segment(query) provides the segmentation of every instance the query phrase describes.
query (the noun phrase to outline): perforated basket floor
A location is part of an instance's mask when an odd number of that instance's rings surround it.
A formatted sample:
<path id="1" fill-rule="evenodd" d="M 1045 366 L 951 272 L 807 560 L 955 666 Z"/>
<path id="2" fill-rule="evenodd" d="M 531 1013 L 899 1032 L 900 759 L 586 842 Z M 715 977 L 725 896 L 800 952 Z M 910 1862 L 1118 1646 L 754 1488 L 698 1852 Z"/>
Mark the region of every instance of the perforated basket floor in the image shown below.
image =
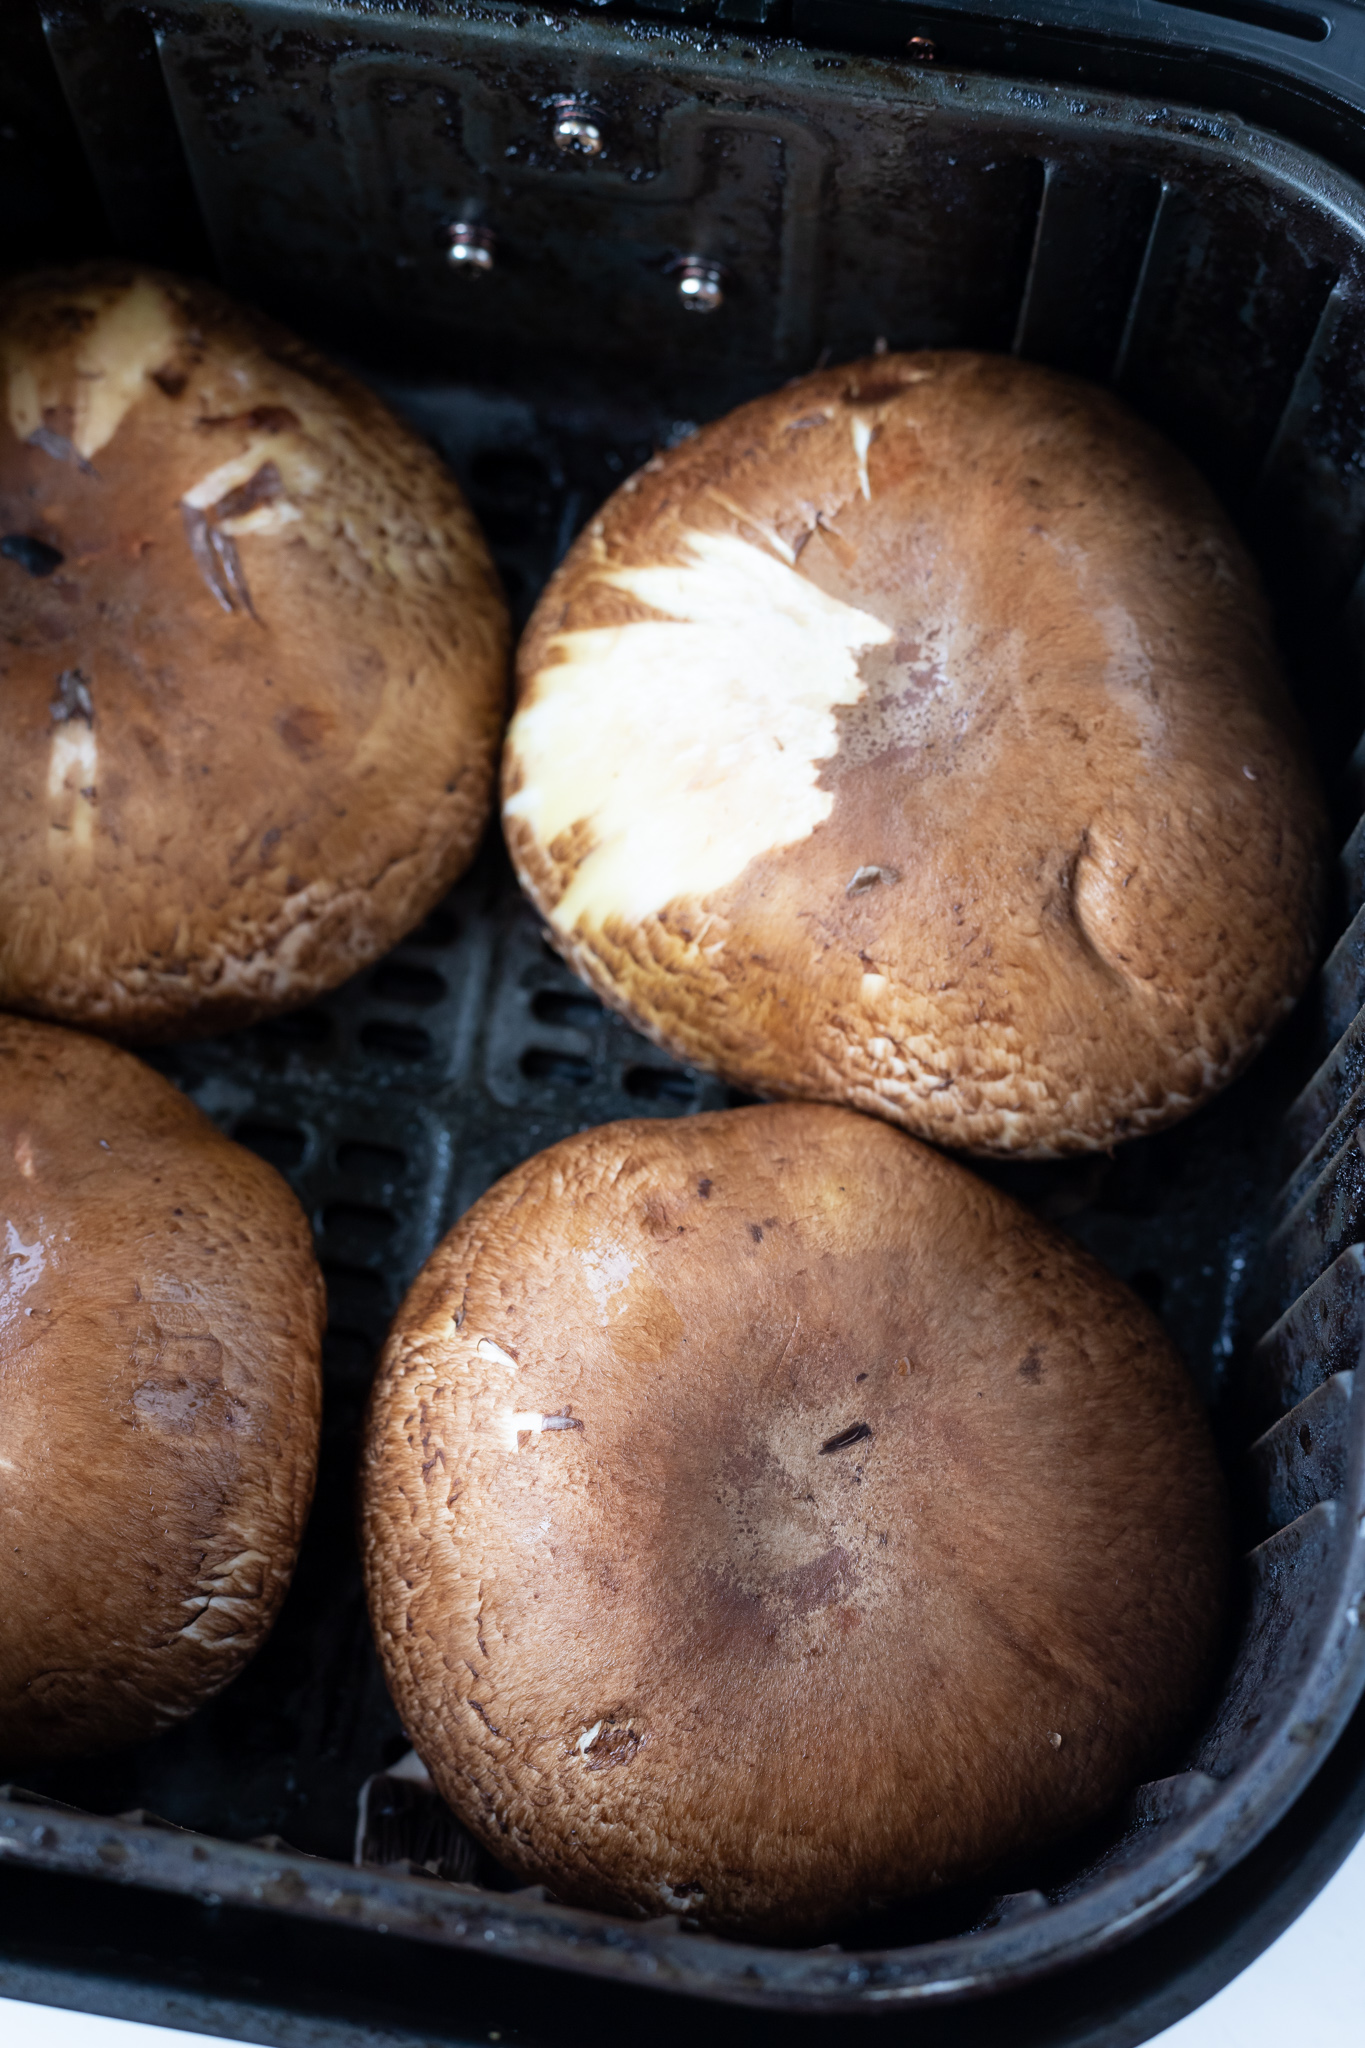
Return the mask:
<path id="1" fill-rule="evenodd" d="M 1106 1157 L 988 1169 L 998 1181 L 1078 1236 L 1160 1310 L 1217 1414 L 1247 1523 L 1246 1609 L 1227 1685 L 1199 1740 L 1084 1843 L 1016 1867 L 1001 1886 L 964 1890 L 885 1917 L 834 1948 L 789 1953 L 708 1939 L 667 1920 L 643 1928 L 517 1892 L 483 1859 L 473 1886 L 410 1873 L 426 1856 L 415 1832 L 388 1843 L 389 1870 L 349 1867 L 359 1788 L 407 1748 L 383 1687 L 361 1597 L 352 1526 L 357 1431 L 376 1352 L 404 1288 L 445 1229 L 491 1182 L 525 1156 L 575 1129 L 624 1116 L 684 1114 L 741 1100 L 716 1079 L 677 1067 L 600 1006 L 550 949 L 494 835 L 450 899 L 387 958 L 321 1003 L 234 1037 L 169 1049 L 156 1061 L 225 1128 L 287 1174 L 312 1219 L 329 1289 L 326 1422 L 320 1490 L 294 1589 L 267 1649 L 218 1702 L 153 1745 L 30 1779 L 30 1791 L 84 1812 L 0 1800 L 0 1846 L 38 1864 L 329 1918 L 708 1995 L 817 2008 L 950 1998 L 1016 1981 L 1134 1933 L 1208 1884 L 1274 1823 L 1338 1732 L 1365 1679 L 1357 1608 L 1365 1574 L 1365 1433 L 1351 1395 L 1365 1309 L 1365 1247 L 1354 1241 L 1365 1163 L 1356 1135 L 1357 1023 L 1296 1101 L 1293 1069 L 1308 1064 L 1312 1019 L 1223 1098 L 1184 1126 Z M 611 478 L 607 426 L 555 454 L 548 428 L 508 437 L 506 414 L 470 392 L 405 394 L 412 414 L 438 424 L 528 596 L 565 538 L 564 500 L 588 510 L 590 494 L 566 479 L 591 459 Z M 1354 1013 L 1365 911 L 1334 954 L 1321 999 L 1329 1026 Z M 1286 1126 L 1305 1156 L 1276 1211 L 1272 1198 Z M 1248 1352 L 1243 1323 L 1288 1304 L 1268 1338 Z"/>
<path id="2" fill-rule="evenodd" d="M 1244 1521 L 1244 1600 L 1221 1691 L 1184 1750 L 1081 1843 L 856 1930 L 840 1947 L 780 1952 L 569 1910 L 477 1866 L 473 1885 L 407 1871 L 352 1863 L 357 1796 L 407 1747 L 382 1685 L 361 1598 L 352 1519 L 357 1433 L 375 1353 L 403 1289 L 449 1222 L 516 1161 L 584 1124 L 726 1106 L 722 1084 L 678 1069 L 602 1010 L 547 948 L 493 838 L 452 898 L 387 959 L 314 1008 L 230 1039 L 172 1049 L 156 1061 L 228 1130 L 286 1172 L 313 1219 L 332 1304 L 320 1488 L 293 1591 L 267 1648 L 219 1701 L 153 1745 L 45 1773 L 0 1799 L 0 1861 L 353 1927 L 719 1999 L 828 2012 L 947 2003 L 1020 1982 L 1129 1939 L 1197 1897 L 1271 1829 L 1306 1786 L 1365 1686 L 1365 1429 L 1354 1380 L 1365 1331 L 1365 843 L 1347 759 L 1361 725 L 1358 573 L 1365 545 L 1365 192 L 1327 165 L 1226 115 L 665 29 L 536 14 L 494 4 L 421 13 L 310 0 L 185 1 L 174 13 L 83 0 L 48 10 L 49 37 L 101 188 L 126 244 L 172 255 L 206 233 L 223 278 L 336 348 L 364 348 L 374 378 L 447 455 L 484 519 L 519 616 L 593 506 L 656 446 L 819 356 L 917 344 L 998 346 L 1108 379 L 1200 459 L 1261 551 L 1305 711 L 1342 810 L 1341 940 L 1304 1012 L 1238 1086 L 1179 1129 L 1088 1161 L 989 1169 L 994 1178 L 1079 1237 L 1161 1313 L 1211 1406 Z M 442 221 L 472 191 L 498 224 L 499 265 L 480 300 L 458 299 L 440 252 Z M 612 141 L 599 167 L 557 163 L 544 149 L 546 108 L 566 82 L 601 110 Z M 679 319 L 669 262 L 709 237 L 726 274 L 726 304 L 713 323 Z"/>

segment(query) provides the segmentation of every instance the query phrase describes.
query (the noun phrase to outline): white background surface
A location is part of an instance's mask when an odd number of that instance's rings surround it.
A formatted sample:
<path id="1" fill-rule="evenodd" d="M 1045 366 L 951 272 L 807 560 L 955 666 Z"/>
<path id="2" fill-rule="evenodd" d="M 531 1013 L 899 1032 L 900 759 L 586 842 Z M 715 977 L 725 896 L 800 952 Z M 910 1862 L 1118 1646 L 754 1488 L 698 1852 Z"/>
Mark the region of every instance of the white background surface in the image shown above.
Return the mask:
<path id="1" fill-rule="evenodd" d="M 1365 2041 L 1365 1844 L 1363 1840 L 1308 1910 L 1259 1959 L 1204 2006 L 1154 2039 L 1151 2048 L 1361 2048 Z"/>
<path id="2" fill-rule="evenodd" d="M 1361 2048 L 1365 2040 L 1365 1845 L 1363 1841 L 1311 1907 L 1269 1950 L 1205 2006 L 1156 2038 L 1150 2048 Z M 98 2018 L 0 1999 L 0 2043 L 3 2048 L 203 2048 L 203 2036 L 116 2020 Z"/>

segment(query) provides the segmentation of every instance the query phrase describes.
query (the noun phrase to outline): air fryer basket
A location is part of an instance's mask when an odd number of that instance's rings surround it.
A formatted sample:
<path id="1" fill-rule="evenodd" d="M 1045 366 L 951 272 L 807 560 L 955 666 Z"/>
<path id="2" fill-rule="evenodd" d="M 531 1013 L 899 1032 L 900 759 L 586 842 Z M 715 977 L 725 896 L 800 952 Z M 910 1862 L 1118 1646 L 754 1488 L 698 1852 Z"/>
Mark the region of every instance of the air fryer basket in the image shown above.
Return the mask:
<path id="1" fill-rule="evenodd" d="M 476 1883 L 425 1875 L 433 1816 L 361 1835 L 385 1867 L 350 1861 L 359 1789 L 405 1750 L 368 1635 L 351 1528 L 356 1433 L 376 1350 L 403 1289 L 440 1234 L 497 1176 L 566 1132 L 621 1116 L 686 1114 L 735 1099 L 717 1080 L 670 1065 L 572 979 L 516 891 L 495 835 L 451 900 L 381 963 L 317 1006 L 221 1041 L 171 1048 L 157 1063 L 227 1129 L 287 1173 L 314 1221 L 330 1291 L 325 1438 L 318 1499 L 293 1592 L 265 1652 L 218 1701 L 156 1744 L 39 1773 L 0 1795 L 0 1868 L 69 1874 L 721 2000 L 820 2013 L 925 2007 L 1018 1985 L 1135 1938 L 1215 1884 L 1281 1821 L 1317 1771 L 1365 1690 L 1365 1419 L 1353 1390 L 1365 1328 L 1365 824 L 1350 830 L 1360 801 L 1357 575 L 1365 549 L 1365 190 L 1321 159 L 1230 115 L 691 28 L 487 5 L 408 7 L 288 0 L 153 7 L 85 0 L 6 20 L 15 260 L 99 250 L 97 194 L 125 252 L 203 268 L 355 361 L 450 460 L 484 521 L 520 619 L 583 519 L 657 445 L 818 360 L 919 344 L 1004 348 L 1109 381 L 1201 462 L 1253 542 L 1276 600 L 1285 650 L 1342 822 L 1337 944 L 1303 1010 L 1245 1078 L 1183 1127 L 1091 1160 L 989 1168 L 993 1177 L 1075 1234 L 1159 1309 L 1213 1410 L 1244 1526 L 1243 1601 L 1222 1687 L 1184 1749 L 1082 1843 L 1016 1865 L 995 1884 L 907 1907 L 830 1948 L 779 1951 L 567 1908 L 470 1863 Z M 550 129 L 569 99 L 604 138 L 598 156 L 560 153 Z M 682 309 L 677 282 L 687 258 L 713 271 L 724 303 L 703 317 Z M 446 260 L 452 224 L 478 227 L 495 259 L 478 277 Z"/>

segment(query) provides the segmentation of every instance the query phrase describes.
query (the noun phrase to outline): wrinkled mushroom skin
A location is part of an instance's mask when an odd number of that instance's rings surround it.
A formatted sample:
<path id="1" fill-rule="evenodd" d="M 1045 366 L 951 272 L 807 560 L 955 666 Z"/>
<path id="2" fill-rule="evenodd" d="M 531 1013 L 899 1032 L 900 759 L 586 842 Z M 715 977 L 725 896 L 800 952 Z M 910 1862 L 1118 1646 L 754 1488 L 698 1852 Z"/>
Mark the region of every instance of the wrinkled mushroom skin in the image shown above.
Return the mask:
<path id="1" fill-rule="evenodd" d="M 598 992 L 677 1056 L 765 1094 L 843 1101 L 955 1148 L 1045 1156 L 1104 1146 L 1176 1120 L 1242 1068 L 1294 1001 L 1316 956 L 1325 813 L 1274 654 L 1268 611 L 1246 552 L 1192 466 L 1105 390 L 1007 357 L 929 353 L 884 357 L 812 376 L 743 408 L 646 465 L 590 525 L 547 588 L 524 640 L 504 771 L 504 823 L 518 871 L 566 956 Z"/>
<path id="2" fill-rule="evenodd" d="M 187 1715 L 235 1676 L 267 1635 L 289 1583 L 314 1484 L 319 1424 L 323 1294 L 304 1214 L 275 1171 L 222 1136 L 184 1096 L 125 1052 L 67 1030 L 5 1016 L 0 1025 L 0 1565 L 0 1768 L 144 1739 Z"/>
<path id="3" fill-rule="evenodd" d="M 1132 1784 L 1178 1732 L 1213 1675 L 1228 1572 L 1224 1489 L 1207 1428 L 1174 1351 L 1149 1311 L 1076 1246 L 943 1157 L 887 1126 L 833 1107 L 776 1105 L 670 1121 L 620 1123 L 570 1138 L 515 1170 L 477 1203 L 431 1258 L 398 1314 L 374 1391 L 363 1472 L 364 1556 L 371 1613 L 402 1722 L 447 1800 L 507 1867 L 572 1902 L 647 1916 L 679 1911 L 712 1928 L 767 1938 L 813 1938 L 877 1901 L 932 1889 L 1083 1825 Z"/>
<path id="4" fill-rule="evenodd" d="M 290 337 L 205 286 L 125 266 L 106 264 L 19 280 L 0 294 L 0 915 L 0 1003 L 138 1042 L 218 1030 L 307 999 L 374 959 L 423 916 L 468 862 L 488 814 L 505 694 L 508 622 L 491 560 L 457 487 L 431 452 L 363 388 Z"/>

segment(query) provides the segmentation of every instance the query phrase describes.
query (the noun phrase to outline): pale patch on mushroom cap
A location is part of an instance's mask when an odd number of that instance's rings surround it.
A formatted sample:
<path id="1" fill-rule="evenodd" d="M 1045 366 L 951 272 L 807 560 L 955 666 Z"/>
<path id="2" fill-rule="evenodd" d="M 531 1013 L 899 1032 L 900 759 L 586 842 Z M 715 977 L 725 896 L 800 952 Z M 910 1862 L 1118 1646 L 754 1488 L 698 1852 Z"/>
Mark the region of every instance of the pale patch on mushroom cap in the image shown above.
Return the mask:
<path id="1" fill-rule="evenodd" d="M 1174 1122 L 1240 1071 L 1292 1005 L 1312 965 L 1324 894 L 1325 809 L 1275 651 L 1269 612 L 1249 558 L 1208 488 L 1183 457 L 1109 392 L 1011 358 L 929 351 L 826 370 L 744 407 L 654 459 L 616 493 L 549 582 L 519 650 L 520 698 L 504 760 L 504 824 L 516 869 L 570 961 L 608 1001 L 675 1056 L 761 1094 L 844 1101 L 953 1146 L 1046 1156 L 1098 1147 Z M 710 617 L 711 565 L 735 560 L 754 572 L 733 580 L 735 615 Z"/>
<path id="2" fill-rule="evenodd" d="M 56 724 L 52 730 L 46 791 L 50 803 L 49 832 L 69 836 L 72 850 L 88 850 L 93 836 L 93 807 L 96 799 L 99 768 L 98 745 L 93 725 L 76 721 Z"/>
<path id="3" fill-rule="evenodd" d="M 600 566 L 594 579 L 662 615 L 554 635 L 509 733 L 508 746 L 521 780 L 506 807 L 546 844 L 579 826 L 592 844 L 549 914 L 558 930 L 646 916 L 679 899 L 698 900 L 735 879 L 756 856 L 806 838 L 833 808 L 833 794 L 819 787 L 819 768 L 839 749 L 834 707 L 855 704 L 864 693 L 857 657 L 893 637 L 889 625 L 823 591 L 798 571 L 740 536 L 687 533 L 673 562 L 641 567 Z"/>
<path id="4" fill-rule="evenodd" d="M 48 412 L 69 407 L 71 422 L 68 438 L 77 456 L 88 462 L 109 444 L 129 411 L 145 394 L 147 378 L 165 364 L 174 351 L 180 324 L 176 310 L 156 280 L 143 274 L 125 285 L 90 282 L 69 295 L 69 304 L 87 317 L 68 362 L 19 333 L 0 337 L 0 359 L 7 379 L 6 408 L 15 438 L 26 442 L 42 429 Z"/>

